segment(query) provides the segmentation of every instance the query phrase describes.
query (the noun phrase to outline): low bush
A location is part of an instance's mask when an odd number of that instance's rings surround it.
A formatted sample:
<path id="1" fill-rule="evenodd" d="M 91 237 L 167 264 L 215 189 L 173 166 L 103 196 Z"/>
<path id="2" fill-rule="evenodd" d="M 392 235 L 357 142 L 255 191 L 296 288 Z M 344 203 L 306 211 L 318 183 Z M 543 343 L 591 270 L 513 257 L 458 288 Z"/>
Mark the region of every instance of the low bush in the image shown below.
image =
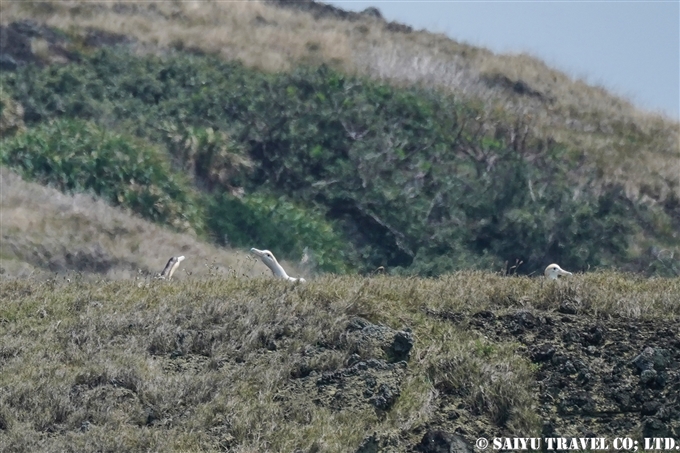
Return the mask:
<path id="1" fill-rule="evenodd" d="M 202 215 L 185 178 L 171 171 L 169 162 L 157 148 L 141 139 L 109 131 L 91 122 L 75 119 L 59 119 L 49 122 L 41 123 L 23 133 L 4 139 L 0 144 L 0 162 L 16 170 L 26 178 L 56 187 L 65 192 L 75 192 L 90 191 L 114 204 L 129 208 L 144 217 L 157 222 L 166 223 L 180 230 L 203 230 Z"/>

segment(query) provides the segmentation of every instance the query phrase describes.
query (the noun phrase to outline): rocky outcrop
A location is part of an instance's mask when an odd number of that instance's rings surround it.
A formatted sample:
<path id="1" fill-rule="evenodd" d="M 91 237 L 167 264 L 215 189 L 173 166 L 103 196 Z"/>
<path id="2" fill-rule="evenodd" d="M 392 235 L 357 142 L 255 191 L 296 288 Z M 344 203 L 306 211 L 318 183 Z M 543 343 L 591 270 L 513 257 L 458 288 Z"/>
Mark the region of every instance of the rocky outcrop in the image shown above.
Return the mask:
<path id="1" fill-rule="evenodd" d="M 517 341 L 525 346 L 525 354 L 538 368 L 537 374 L 539 411 L 544 420 L 543 433 L 550 436 L 614 436 L 618 433 L 642 432 L 647 437 L 680 437 L 680 340 L 677 326 L 672 322 L 604 318 L 600 319 L 559 309 L 557 312 L 519 311 L 497 317 L 489 312 L 481 312 L 471 317 L 470 325 L 497 341 Z"/>

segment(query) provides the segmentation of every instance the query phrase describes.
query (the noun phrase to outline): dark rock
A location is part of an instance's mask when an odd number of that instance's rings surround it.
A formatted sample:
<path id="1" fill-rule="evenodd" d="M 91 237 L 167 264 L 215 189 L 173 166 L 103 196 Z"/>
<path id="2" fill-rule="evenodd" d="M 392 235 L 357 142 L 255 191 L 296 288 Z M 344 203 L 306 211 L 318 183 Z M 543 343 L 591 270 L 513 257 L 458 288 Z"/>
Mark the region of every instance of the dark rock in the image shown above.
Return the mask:
<path id="1" fill-rule="evenodd" d="M 569 303 L 574 310 L 560 310 L 576 312 L 550 317 L 534 310 L 535 325 L 519 311 L 510 315 L 504 315 L 495 320 L 492 314 L 481 312 L 469 318 L 469 327 L 497 342 L 512 341 L 520 343 L 514 351 L 541 365 L 536 372 L 539 403 L 536 410 L 544 420 L 543 437 L 587 437 L 586 433 L 596 433 L 595 437 L 616 436 L 621 432 L 646 432 L 646 436 L 677 437 L 680 433 L 680 401 L 676 398 L 680 391 L 680 342 L 678 336 L 677 319 L 661 320 L 647 320 L 598 316 L 596 321 L 580 312 L 581 303 L 571 298 Z M 469 437 L 474 438 L 481 436 L 480 431 L 470 430 Z M 466 409 L 460 408 L 462 420 Z M 455 392 L 449 391 L 446 395 L 457 396 Z M 446 423 L 445 415 L 441 420 Z"/>
<path id="2" fill-rule="evenodd" d="M 385 411 L 390 409 L 396 401 L 396 400 L 399 395 L 399 389 L 394 389 L 387 385 L 387 384 L 382 383 L 379 388 L 377 394 L 370 398 L 369 402 L 377 408 Z"/>
<path id="3" fill-rule="evenodd" d="M 578 309 L 573 301 L 565 300 L 560 303 L 559 309 L 558 307 L 558 312 L 565 314 L 569 314 L 574 315 L 578 313 Z"/>
<path id="4" fill-rule="evenodd" d="M 375 387 L 377 383 L 376 384 L 376 380 L 373 376 L 369 376 L 365 378 L 366 386 L 371 389 Z"/>
<path id="5" fill-rule="evenodd" d="M 376 369 L 384 369 L 388 368 L 385 362 L 374 358 L 370 359 L 366 362 L 366 364 L 367 368 Z"/>
<path id="6" fill-rule="evenodd" d="M 411 333 L 406 331 L 398 331 L 394 336 L 393 340 L 387 351 L 391 358 L 395 361 L 407 360 L 414 343 L 413 337 Z"/>
<path id="7" fill-rule="evenodd" d="M 530 329 L 535 327 L 540 323 L 537 319 L 532 313 L 525 311 L 518 311 L 513 317 L 516 323 L 525 328 Z"/>
<path id="8" fill-rule="evenodd" d="M 569 330 L 563 333 L 562 338 L 564 342 L 568 344 L 571 343 L 579 343 L 581 337 L 579 332 L 575 329 L 571 330 Z"/>
<path id="9" fill-rule="evenodd" d="M 371 325 L 371 323 L 365 319 L 360 317 L 356 317 L 351 319 L 347 327 L 347 331 L 361 330 L 366 327 Z"/>
<path id="10" fill-rule="evenodd" d="M 625 411 L 631 409 L 631 396 L 629 393 L 621 391 L 622 392 L 616 392 L 612 395 L 613 399 L 617 402 L 621 410 Z"/>
<path id="11" fill-rule="evenodd" d="M 536 363 L 543 362 L 551 360 L 555 353 L 555 349 L 552 345 L 548 344 L 544 344 L 540 346 L 533 349 L 530 354 L 532 361 Z"/>
<path id="12" fill-rule="evenodd" d="M 551 420 L 543 422 L 542 430 L 541 432 L 544 437 L 559 437 L 555 429 L 555 426 L 552 420 Z"/>
<path id="13" fill-rule="evenodd" d="M 382 367 L 384 359 L 391 363 L 408 360 L 410 352 L 414 344 L 414 340 L 412 334 L 407 330 L 396 331 L 388 326 L 373 324 L 362 318 L 357 317 L 350 320 L 347 326 L 345 338 L 349 349 L 357 356 L 352 359 L 352 363 L 356 362 L 359 358 L 365 358 L 370 357 L 374 360 L 378 360 Z"/>
<path id="14" fill-rule="evenodd" d="M 155 410 L 152 408 L 147 408 L 145 412 L 146 417 L 145 418 L 145 423 L 147 426 L 151 426 L 155 424 L 159 419 L 159 417 Z"/>
<path id="15" fill-rule="evenodd" d="M 600 356 L 599 349 L 594 346 L 588 346 L 586 349 L 586 353 L 593 356 Z"/>
<path id="16" fill-rule="evenodd" d="M 496 318 L 495 314 L 493 312 L 489 311 L 481 311 L 472 315 L 472 318 L 479 319 L 483 319 L 492 320 Z"/>
<path id="17" fill-rule="evenodd" d="M 561 353 L 558 353 L 554 354 L 550 362 L 554 365 L 561 365 L 567 363 L 569 360 L 567 356 Z"/>
<path id="18" fill-rule="evenodd" d="M 664 422 L 668 422 L 672 420 L 680 421 L 680 408 L 676 405 L 675 409 L 667 407 L 661 404 L 655 415 L 659 419 Z M 679 433 L 680 435 L 680 426 L 678 426 Z M 675 435 L 679 438 L 680 436 Z"/>
<path id="19" fill-rule="evenodd" d="M 653 369 L 649 369 L 643 371 L 640 376 L 640 384 L 647 387 L 659 389 L 664 387 L 666 383 L 665 373 L 657 373 L 657 371 Z"/>
<path id="20" fill-rule="evenodd" d="M 361 361 L 361 357 L 358 354 L 354 353 L 355 354 L 351 354 L 346 363 L 347 366 L 352 366 L 360 361 Z"/>
<path id="21" fill-rule="evenodd" d="M 559 403 L 557 408 L 559 413 L 563 415 L 573 415 L 577 414 L 584 415 L 589 415 L 595 413 L 595 405 L 590 395 L 583 391 L 573 393 L 564 399 Z"/>
<path id="22" fill-rule="evenodd" d="M 416 450 L 423 453 L 473 453 L 474 451 L 473 447 L 460 436 L 456 434 L 452 434 L 444 431 L 435 430 L 433 431 L 428 431 L 423 437 L 420 443 L 416 446 Z"/>
<path id="23" fill-rule="evenodd" d="M 378 453 L 379 449 L 379 443 L 375 433 L 374 434 L 364 439 L 356 451 L 356 453 Z"/>
<path id="24" fill-rule="evenodd" d="M 643 420 L 642 429 L 643 437 L 671 437 L 673 434 L 670 428 L 664 423 L 656 417 L 648 417 Z"/>
<path id="25" fill-rule="evenodd" d="M 455 312 L 447 311 L 439 311 L 428 309 L 425 310 L 428 315 L 443 319 L 448 320 L 454 323 L 458 323 L 462 322 L 465 318 L 465 314 Z"/>
<path id="26" fill-rule="evenodd" d="M 642 415 L 654 415 L 658 412 L 661 407 L 661 403 L 654 401 L 646 401 L 642 406 L 642 407 L 641 411 Z"/>
<path id="27" fill-rule="evenodd" d="M 569 374 L 573 374 L 577 372 L 577 369 L 573 362 L 569 361 L 565 362 L 563 369 L 565 373 Z"/>
<path id="28" fill-rule="evenodd" d="M 604 342 L 605 334 L 605 330 L 602 326 L 596 325 L 589 328 L 587 332 L 583 336 L 583 340 L 584 344 L 593 345 L 600 345 Z"/>
<path id="29" fill-rule="evenodd" d="M 657 371 L 662 371 L 669 365 L 670 353 L 667 349 L 647 347 L 643 351 L 643 352 L 633 359 L 632 363 L 635 365 L 640 372 L 647 370 L 653 369 Z"/>
<path id="30" fill-rule="evenodd" d="M 335 372 L 331 372 L 329 371 L 327 372 L 323 372 L 321 376 L 317 379 L 316 384 L 318 386 L 325 386 L 334 382 L 335 380 Z"/>
<path id="31" fill-rule="evenodd" d="M 577 381 L 584 385 L 593 380 L 593 374 L 587 371 L 582 370 L 578 373 L 577 377 Z"/>

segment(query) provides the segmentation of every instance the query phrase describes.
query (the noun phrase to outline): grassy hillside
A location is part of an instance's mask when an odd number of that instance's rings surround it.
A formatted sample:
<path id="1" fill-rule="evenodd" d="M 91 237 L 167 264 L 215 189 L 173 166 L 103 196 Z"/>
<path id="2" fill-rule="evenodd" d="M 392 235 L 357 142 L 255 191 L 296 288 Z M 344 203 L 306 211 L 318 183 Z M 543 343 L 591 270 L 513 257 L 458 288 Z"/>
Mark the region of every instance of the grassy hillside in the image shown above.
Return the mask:
<path id="1" fill-rule="evenodd" d="M 270 275 L 270 271 L 244 251 L 219 248 L 198 239 L 195 235 L 175 233 L 85 194 L 66 195 L 55 189 L 25 181 L 5 168 L 0 168 L 0 268 L 3 278 L 31 278 L 45 279 L 53 277 L 55 273 L 64 274 L 73 279 L 80 275 L 88 280 L 104 277 L 108 279 L 133 279 L 138 277 L 146 281 L 150 275 L 161 271 L 170 257 L 184 254 L 187 258 L 172 279 L 185 279 L 188 271 L 193 277 L 216 275 L 223 276 L 247 276 Z M 296 265 L 284 261 L 285 266 L 294 272 Z"/>
<path id="2" fill-rule="evenodd" d="M 357 452 L 437 452 L 468 447 L 477 437 L 680 437 L 680 156 L 678 123 L 641 110 L 602 89 L 571 78 L 526 55 L 501 55 L 383 20 L 373 11 L 357 15 L 312 2 L 138 2 L 0 2 L 3 66 L 0 88 L 0 451 Z M 272 248 L 291 274 L 312 277 L 306 286 L 272 280 L 269 270 L 244 251 L 249 247 Z M 556 282 L 528 277 L 555 260 L 576 274 Z M 171 255 L 188 257 L 170 282 L 152 279 Z M 638 275 L 601 270 L 610 267 L 636 271 Z M 381 264 L 395 276 L 372 273 Z"/>
<path id="3" fill-rule="evenodd" d="M 353 452 L 436 452 L 468 447 L 477 437 L 680 437 L 680 155 L 677 123 L 641 110 L 602 89 L 570 78 L 525 55 L 502 55 L 382 20 L 374 10 L 355 15 L 313 2 L 0 2 L 3 66 L 0 87 L 0 451 Z M 243 251 L 252 246 L 272 249 L 292 275 L 315 276 L 304 286 L 273 280 L 267 268 Z M 528 277 L 555 260 L 576 274 L 556 282 Z M 170 282 L 152 279 L 171 255 L 188 256 Z M 636 271 L 637 275 L 601 270 L 610 267 Z M 380 264 L 396 276 L 373 273 Z"/>
<path id="4" fill-rule="evenodd" d="M 289 74 L 267 74 L 208 57 L 180 54 L 161 57 L 133 55 L 126 47 L 81 56 L 78 63 L 46 68 L 31 65 L 3 75 L 4 88 L 25 108 L 24 119 L 30 130 L 3 140 L 2 162 L 31 177 L 67 190 L 88 190 L 151 219 L 212 236 L 218 242 L 245 247 L 253 243 L 268 243 L 286 256 L 302 256 L 304 249 L 311 250 L 320 269 L 329 271 L 370 270 L 381 265 L 427 276 L 462 268 L 503 266 L 503 262 L 524 262 L 521 272 L 535 272 L 554 260 L 574 269 L 613 265 L 639 271 L 677 273 L 675 260 L 639 251 L 640 247 L 664 248 L 676 244 L 674 204 L 652 205 L 627 199 L 623 186 L 606 184 L 581 163 L 584 153 L 530 135 L 516 136 L 520 123 L 511 131 L 485 131 L 480 106 L 429 89 L 393 87 L 363 78 L 346 76 L 327 67 L 297 69 Z"/>
<path id="5" fill-rule="evenodd" d="M 7 2 L 0 6 L 3 23 L 26 18 L 41 21 L 77 36 L 82 44 L 101 41 L 92 30 L 102 30 L 137 40 L 144 52 L 172 49 L 212 54 L 228 61 L 239 60 L 249 67 L 273 71 L 288 71 L 300 65 L 325 63 L 350 74 L 358 74 L 404 86 L 415 84 L 443 89 L 465 99 L 478 101 L 482 105 L 485 129 L 509 129 L 519 117 L 530 134 L 585 151 L 584 164 L 596 168 L 606 183 L 623 183 L 628 196 L 662 203 L 670 196 L 680 198 L 679 128 L 676 122 L 638 109 L 629 102 L 598 87 L 570 77 L 549 67 L 541 61 L 528 55 L 497 55 L 485 49 L 453 41 L 443 36 L 386 22 L 370 14 L 356 15 L 310 2 L 229 2 L 207 1 L 199 3 L 171 2 L 132 5 L 86 1 L 54 2 L 35 3 Z M 32 45 L 48 55 L 46 40 L 35 38 Z M 62 54 L 51 58 L 64 60 Z"/>
<path id="6" fill-rule="evenodd" d="M 551 283 L 524 277 L 509 278 L 485 273 L 460 273 L 439 279 L 326 277 L 303 286 L 248 278 L 179 279 L 172 281 L 67 282 L 62 279 L 0 281 L 0 346 L 0 448 L 4 451 L 264 451 L 431 451 L 428 440 L 451 443 L 455 433 L 468 443 L 480 436 L 582 436 L 589 432 L 600 437 L 679 437 L 678 421 L 680 288 L 678 279 L 637 279 L 613 273 L 593 273 Z"/>

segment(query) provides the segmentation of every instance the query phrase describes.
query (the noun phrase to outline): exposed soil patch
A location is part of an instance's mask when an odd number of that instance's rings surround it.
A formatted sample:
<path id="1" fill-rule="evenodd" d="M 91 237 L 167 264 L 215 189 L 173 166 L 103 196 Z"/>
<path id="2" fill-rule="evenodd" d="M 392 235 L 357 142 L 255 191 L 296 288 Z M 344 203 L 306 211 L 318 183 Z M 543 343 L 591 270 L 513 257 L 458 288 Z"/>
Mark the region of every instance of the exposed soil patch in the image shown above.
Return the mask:
<path id="1" fill-rule="evenodd" d="M 481 77 L 482 81 L 487 84 L 490 88 L 497 87 L 501 88 L 511 93 L 522 96 L 535 97 L 542 100 L 546 100 L 552 103 L 555 100 L 545 96 L 539 91 L 532 88 L 529 84 L 522 80 L 514 81 L 504 75 L 500 74 L 488 75 L 488 74 Z"/>

